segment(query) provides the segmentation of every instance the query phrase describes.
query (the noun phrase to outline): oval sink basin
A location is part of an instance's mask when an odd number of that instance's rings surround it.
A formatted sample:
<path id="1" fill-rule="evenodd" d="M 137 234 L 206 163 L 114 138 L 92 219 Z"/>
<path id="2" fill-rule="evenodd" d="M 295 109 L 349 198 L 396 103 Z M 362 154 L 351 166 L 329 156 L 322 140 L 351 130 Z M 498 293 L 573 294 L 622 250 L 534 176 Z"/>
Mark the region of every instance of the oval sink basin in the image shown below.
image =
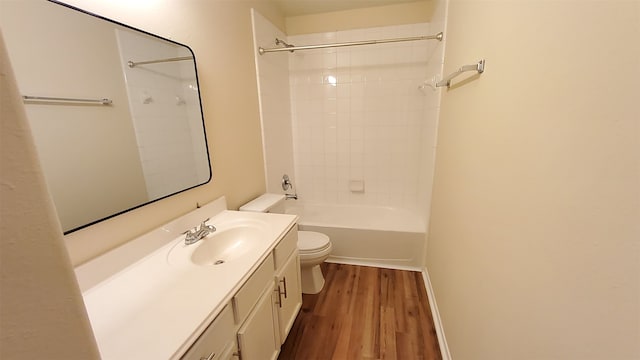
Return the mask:
<path id="1" fill-rule="evenodd" d="M 260 243 L 265 243 L 264 239 L 265 229 L 264 224 L 250 221 L 241 221 L 243 222 L 228 223 L 220 224 L 217 230 L 201 240 L 187 246 L 184 241 L 184 236 L 180 238 L 167 254 L 167 260 L 169 264 L 176 265 L 180 265 L 189 264 L 201 266 L 219 265 L 237 260 L 247 256 L 251 252 L 259 248 Z"/>
<path id="2" fill-rule="evenodd" d="M 191 262 L 198 265 L 217 265 L 234 260 L 247 254 L 253 248 L 255 244 L 260 238 L 260 231 L 253 227 L 235 227 L 230 229 L 214 233 L 210 236 L 193 245 L 199 245 L 193 252 L 191 256 Z"/>

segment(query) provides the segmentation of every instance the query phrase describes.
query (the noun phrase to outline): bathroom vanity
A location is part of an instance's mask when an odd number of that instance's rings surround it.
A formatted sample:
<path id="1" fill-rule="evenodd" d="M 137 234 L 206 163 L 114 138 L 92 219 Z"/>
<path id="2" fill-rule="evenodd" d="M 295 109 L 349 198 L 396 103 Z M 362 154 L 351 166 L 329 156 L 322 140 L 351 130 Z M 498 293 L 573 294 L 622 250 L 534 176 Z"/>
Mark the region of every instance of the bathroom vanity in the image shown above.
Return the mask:
<path id="1" fill-rule="evenodd" d="M 77 268 L 76 272 L 94 334 L 103 359 L 244 359 L 275 359 L 301 307 L 300 267 L 297 246 L 297 215 L 240 212 L 226 210 L 226 200 L 221 198 Z M 194 227 L 207 218 L 207 224 L 216 226 L 216 231 L 194 244 L 185 245 L 183 232 Z"/>

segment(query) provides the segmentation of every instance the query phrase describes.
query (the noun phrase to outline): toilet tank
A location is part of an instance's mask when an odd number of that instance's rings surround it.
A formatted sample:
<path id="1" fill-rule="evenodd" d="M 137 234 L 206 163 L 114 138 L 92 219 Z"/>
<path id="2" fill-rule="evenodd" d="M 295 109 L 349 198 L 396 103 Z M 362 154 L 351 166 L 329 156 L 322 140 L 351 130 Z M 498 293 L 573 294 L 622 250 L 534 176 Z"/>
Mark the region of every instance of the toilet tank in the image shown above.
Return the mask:
<path id="1" fill-rule="evenodd" d="M 285 199 L 285 195 L 279 194 L 267 194 L 262 195 L 255 199 L 247 203 L 239 208 L 240 211 L 260 212 L 269 213 L 285 213 L 285 208 L 284 203 Z"/>

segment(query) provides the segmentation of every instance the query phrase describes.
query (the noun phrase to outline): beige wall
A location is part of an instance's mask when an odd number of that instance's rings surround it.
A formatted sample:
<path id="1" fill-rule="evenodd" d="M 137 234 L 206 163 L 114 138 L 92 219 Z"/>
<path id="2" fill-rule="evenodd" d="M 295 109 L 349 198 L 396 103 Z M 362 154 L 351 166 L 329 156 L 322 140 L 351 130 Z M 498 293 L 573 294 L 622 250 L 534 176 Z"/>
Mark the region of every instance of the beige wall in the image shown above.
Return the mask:
<path id="1" fill-rule="evenodd" d="M 428 0 L 394 5 L 373 7 L 360 9 L 340 11 L 318 14 L 295 16 L 286 18 L 286 33 L 289 35 L 294 35 L 374 27 L 429 22 L 433 13 L 436 1 Z"/>
<path id="2" fill-rule="evenodd" d="M 16 86 L 2 38 L 0 33 L 0 153 L 3 157 L 0 161 L 0 250 L 0 359 L 26 359 L 41 356 L 52 359 L 99 359 L 98 352 L 71 265 L 64 244 L 61 230 L 48 194 L 20 96 Z"/>
<path id="3" fill-rule="evenodd" d="M 250 8 L 254 7 L 280 27 L 284 29 L 284 21 L 278 14 L 274 7 L 263 1 L 206 1 L 192 0 L 176 2 L 156 1 L 125 1 L 71 0 L 67 3 L 155 34 L 189 45 L 195 53 L 197 65 L 210 153 L 212 160 L 213 179 L 211 183 L 125 214 L 71 234 L 66 237 L 68 248 L 73 262 L 77 265 L 195 208 L 197 203 L 205 203 L 225 194 L 230 207 L 235 208 L 263 192 L 265 188 L 261 140 L 252 39 Z"/>
<path id="4" fill-rule="evenodd" d="M 625 360 L 640 359 L 640 110 L 638 106 L 640 77 L 640 1 L 475 1 L 451 0 L 449 12 L 444 73 L 484 57 L 487 61 L 485 74 L 443 93 L 432 209 L 431 233 L 428 240 L 427 265 L 454 360 L 510 359 L 604 359 Z"/>

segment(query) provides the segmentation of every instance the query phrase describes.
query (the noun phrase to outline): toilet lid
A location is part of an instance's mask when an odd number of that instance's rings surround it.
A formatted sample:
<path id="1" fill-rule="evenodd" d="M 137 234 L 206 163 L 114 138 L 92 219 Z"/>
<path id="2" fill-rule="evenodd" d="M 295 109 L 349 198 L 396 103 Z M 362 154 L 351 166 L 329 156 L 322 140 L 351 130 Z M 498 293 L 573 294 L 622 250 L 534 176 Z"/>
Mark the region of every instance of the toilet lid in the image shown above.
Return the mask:
<path id="1" fill-rule="evenodd" d="M 301 251 L 320 251 L 325 249 L 330 246 L 330 240 L 328 236 L 324 234 L 316 232 L 306 231 L 298 231 L 298 249 Z"/>

